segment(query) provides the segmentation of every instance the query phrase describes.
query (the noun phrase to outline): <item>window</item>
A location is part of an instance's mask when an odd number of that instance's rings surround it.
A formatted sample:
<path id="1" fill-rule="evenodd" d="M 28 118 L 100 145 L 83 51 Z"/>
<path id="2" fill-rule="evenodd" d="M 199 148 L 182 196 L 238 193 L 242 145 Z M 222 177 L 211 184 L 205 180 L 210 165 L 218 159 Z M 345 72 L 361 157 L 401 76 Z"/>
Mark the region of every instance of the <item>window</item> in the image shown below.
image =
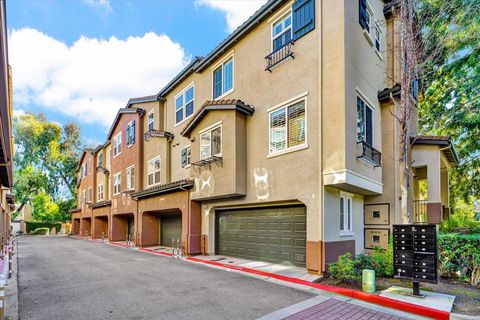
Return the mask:
<path id="1" fill-rule="evenodd" d="M 114 176 L 114 192 L 113 190 L 114 195 L 119 194 L 120 194 L 121 190 L 121 173 L 116 173 Z"/>
<path id="2" fill-rule="evenodd" d="M 115 157 L 121 153 L 122 135 L 122 134 L 120 131 L 113 139 L 113 153 L 114 157 Z"/>
<path id="3" fill-rule="evenodd" d="M 292 41 L 292 17 L 290 12 L 289 12 L 283 16 L 276 22 L 272 26 L 272 50 L 274 53 Z"/>
<path id="4" fill-rule="evenodd" d="M 380 236 L 378 235 L 373 235 L 372 238 L 372 242 L 377 243 L 381 242 L 380 241 Z"/>
<path id="5" fill-rule="evenodd" d="M 306 100 L 303 99 L 288 106 L 280 108 L 269 113 L 269 135 L 270 143 L 269 152 L 272 153 L 300 145 L 304 144 L 306 140 L 306 129 L 305 114 Z"/>
<path id="6" fill-rule="evenodd" d="M 366 142 L 368 145 L 373 147 L 373 111 L 361 97 L 357 95 L 357 142 Z"/>
<path id="7" fill-rule="evenodd" d="M 126 145 L 129 146 L 133 145 L 135 142 L 135 121 L 130 121 L 127 126 L 126 133 L 127 137 L 126 138 Z"/>
<path id="8" fill-rule="evenodd" d="M 367 0 L 359 0 L 359 21 L 362 28 L 366 30 L 366 32 L 370 34 L 371 30 L 371 23 L 373 15 L 373 11 L 370 6 Z"/>
<path id="9" fill-rule="evenodd" d="M 160 157 L 158 157 L 148 161 L 147 166 L 148 180 L 148 184 L 149 186 L 157 184 L 161 183 L 160 182 L 160 164 L 161 162 Z"/>
<path id="10" fill-rule="evenodd" d="M 150 131 L 154 129 L 154 111 L 152 110 L 148 115 L 148 131 Z"/>
<path id="11" fill-rule="evenodd" d="M 372 218 L 375 219 L 379 219 L 381 215 L 380 212 L 381 211 L 373 211 L 372 214 Z"/>
<path id="12" fill-rule="evenodd" d="M 86 190 L 82 190 L 81 195 L 81 204 L 85 204 L 86 200 Z"/>
<path id="13" fill-rule="evenodd" d="M 101 184 L 99 186 L 98 184 L 97 191 L 97 200 L 99 201 L 103 201 L 104 199 L 104 186 L 105 185 Z"/>
<path id="14" fill-rule="evenodd" d="M 102 167 L 103 165 L 103 154 L 101 151 L 98 155 L 97 162 L 97 167 Z"/>
<path id="15" fill-rule="evenodd" d="M 194 86 L 192 85 L 182 92 L 176 98 L 176 124 L 181 122 L 193 114 L 194 110 Z"/>
<path id="16" fill-rule="evenodd" d="M 191 148 L 192 147 L 188 146 L 184 148 L 183 148 L 181 152 L 181 164 L 182 168 L 185 168 L 190 166 L 191 160 Z"/>
<path id="17" fill-rule="evenodd" d="M 340 233 L 343 234 L 351 234 L 352 232 L 352 195 L 345 193 L 341 192 L 340 195 Z"/>
<path id="18" fill-rule="evenodd" d="M 83 163 L 85 164 L 82 164 L 80 172 L 80 179 L 82 179 L 87 176 L 87 163 Z"/>
<path id="19" fill-rule="evenodd" d="M 234 68 L 233 63 L 233 56 L 224 62 L 217 68 L 213 72 L 213 98 L 215 99 L 232 91 L 234 86 L 233 79 Z"/>
<path id="20" fill-rule="evenodd" d="M 211 156 L 216 156 L 220 157 L 222 152 L 221 139 L 222 132 L 221 131 L 221 126 L 212 129 L 201 133 L 200 138 L 200 156 L 201 160 L 207 159 L 213 157 Z"/>
<path id="21" fill-rule="evenodd" d="M 135 187 L 135 169 L 133 166 L 126 169 L 127 177 L 127 183 L 126 190 L 133 190 Z"/>
<path id="22" fill-rule="evenodd" d="M 375 48 L 379 53 L 381 50 L 381 35 L 382 31 L 380 25 L 378 21 L 376 21 L 375 24 Z"/>
<path id="23" fill-rule="evenodd" d="M 87 203 L 91 203 L 92 201 L 92 189 L 90 186 L 87 190 Z"/>

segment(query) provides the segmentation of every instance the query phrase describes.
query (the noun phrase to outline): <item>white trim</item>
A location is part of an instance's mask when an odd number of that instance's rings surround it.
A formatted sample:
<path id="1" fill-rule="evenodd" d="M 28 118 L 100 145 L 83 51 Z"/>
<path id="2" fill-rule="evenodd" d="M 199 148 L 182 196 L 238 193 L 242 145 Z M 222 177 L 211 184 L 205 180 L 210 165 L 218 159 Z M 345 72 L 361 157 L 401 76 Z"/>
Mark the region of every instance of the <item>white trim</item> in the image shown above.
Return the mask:
<path id="1" fill-rule="evenodd" d="M 191 144 L 189 144 L 185 146 L 181 149 L 181 151 L 185 149 L 188 149 L 189 147 L 190 151 L 190 162 L 191 162 L 191 157 L 192 153 Z M 183 169 L 187 169 L 190 168 L 191 164 L 191 163 L 189 163 L 184 167 L 183 168 Z M 188 158 L 188 153 L 187 155 L 187 160 Z"/>
<path id="2" fill-rule="evenodd" d="M 291 39 L 293 40 L 293 20 L 291 6 L 289 9 L 284 11 L 284 13 L 271 23 L 270 34 L 271 39 L 270 40 L 271 48 L 271 52 L 273 52 L 273 43 L 274 39 L 273 32 L 274 25 L 285 16 L 290 15 L 291 22 L 289 27 L 291 35 Z M 278 34 L 277 36 L 274 38 L 278 38 Z"/>
<path id="3" fill-rule="evenodd" d="M 374 46 L 374 41 L 369 32 L 365 29 L 363 29 L 363 33 L 365 37 L 370 45 L 370 46 Z"/>
<path id="4" fill-rule="evenodd" d="M 105 200 L 105 191 L 104 184 L 102 183 L 97 185 L 97 201 L 101 201 Z M 99 197 L 99 188 L 102 187 L 102 198 Z"/>
<path id="5" fill-rule="evenodd" d="M 360 188 L 365 190 L 369 192 L 369 194 L 383 194 L 383 184 L 379 182 L 361 175 L 350 170 L 344 169 L 342 170 L 328 172 L 324 173 L 324 185 L 331 185 L 346 184 Z"/>
<path id="6" fill-rule="evenodd" d="M 356 93 L 360 95 L 365 101 L 366 102 L 370 105 L 373 110 L 377 109 L 376 108 L 376 107 L 362 90 L 358 87 L 355 88 Z M 356 96 L 355 98 L 355 104 L 356 102 Z"/>
<path id="7" fill-rule="evenodd" d="M 288 7 L 276 13 L 267 20 L 268 24 L 269 23 L 273 21 L 278 20 L 280 16 L 283 16 L 289 9 L 291 12 L 291 6 L 293 5 L 294 1 L 295 0 L 292 0 L 290 1 L 283 6 Z"/>
<path id="8" fill-rule="evenodd" d="M 126 138 L 125 143 L 127 148 L 133 147 L 134 143 L 132 143 L 128 144 L 128 132 L 127 130 L 129 126 L 133 123 L 134 125 L 135 121 L 136 120 L 132 120 L 127 123 L 126 132 Z M 134 137 L 133 138 L 135 142 L 135 140 L 136 133 L 135 131 L 134 133 Z M 133 126 L 135 127 L 137 126 Z M 136 128 L 135 129 L 136 132 Z"/>
<path id="9" fill-rule="evenodd" d="M 155 111 L 153 107 L 152 110 L 148 112 L 146 116 L 147 120 L 147 129 L 146 131 L 150 130 L 149 129 L 149 125 L 150 123 L 149 118 L 152 113 L 153 115 L 153 125 L 152 129 L 154 129 L 155 125 L 155 116 L 154 111 Z"/>
<path id="10" fill-rule="evenodd" d="M 310 146 L 306 143 L 299 145 L 281 150 L 274 152 L 271 153 L 267 155 L 267 158 L 271 158 L 282 155 L 298 151 L 306 149 L 310 148 L 308 147 Z"/>
<path id="11" fill-rule="evenodd" d="M 147 161 L 147 171 L 146 169 L 147 175 L 147 187 L 150 187 L 158 185 L 161 183 L 161 156 L 159 155 Z M 160 174 L 160 178 L 159 182 L 151 184 L 149 184 L 149 179 L 148 179 L 150 174 L 148 170 L 149 165 L 151 162 L 155 162 L 157 159 L 160 160 L 160 171 L 159 169 Z M 155 179 L 155 164 L 153 164 L 154 171 L 153 172 L 153 182 Z"/>
<path id="12" fill-rule="evenodd" d="M 212 71 L 216 69 L 227 60 L 232 56 L 234 55 L 235 49 L 232 50 L 228 52 L 229 53 L 224 54 L 224 58 L 221 59 L 221 60 L 211 67 L 210 68 Z"/>
<path id="13" fill-rule="evenodd" d="M 374 25 L 375 33 L 373 39 L 374 37 L 374 47 L 375 51 L 381 60 L 383 60 L 381 56 L 382 42 L 382 37 L 383 31 L 380 24 L 379 20 L 375 19 Z M 377 49 L 376 47 L 376 43 L 377 37 L 378 36 L 380 49 Z M 378 34 L 377 30 L 381 31 Z"/>
<path id="14" fill-rule="evenodd" d="M 267 109 L 267 112 L 269 112 L 279 108 L 297 101 L 306 96 L 309 94 L 309 91 L 306 91 L 302 93 L 287 100 L 278 104 Z"/>
<path id="15" fill-rule="evenodd" d="M 211 82 L 212 90 L 211 92 L 213 101 L 214 100 L 219 100 L 223 98 L 231 93 L 235 91 L 235 60 L 233 52 L 231 53 L 233 54 L 229 55 L 216 65 L 216 67 L 212 68 L 211 69 Z M 222 68 L 222 91 L 223 91 L 223 74 L 224 76 L 223 67 L 224 63 L 232 58 L 232 88 L 226 92 L 221 92 L 223 93 L 218 97 L 214 98 L 214 71 L 220 67 Z"/>
<path id="16" fill-rule="evenodd" d="M 204 128 L 197 133 L 200 134 L 201 134 L 214 128 L 220 125 L 222 125 L 223 121 L 221 120 L 217 122 L 205 128 Z"/>
<path id="17" fill-rule="evenodd" d="M 199 149 L 200 155 L 200 159 L 202 160 L 210 158 L 213 156 L 222 157 L 223 153 L 223 129 L 221 123 L 220 125 L 214 126 L 210 126 L 210 129 L 206 130 L 204 129 L 202 133 L 199 133 L 199 143 L 200 147 Z M 201 146 L 202 148 L 201 141 L 201 136 L 209 133 L 210 137 L 210 153 L 209 157 L 202 159 L 201 150 L 202 152 Z M 218 154 L 213 155 L 212 152 L 213 140 L 210 133 L 218 128 L 220 128 L 220 153 Z"/>
<path id="18" fill-rule="evenodd" d="M 119 152 L 115 154 L 115 143 L 117 137 L 119 136 L 121 137 L 120 146 L 122 145 L 123 142 L 122 131 L 120 131 L 113 137 L 112 150 L 113 158 L 115 158 L 121 154 L 122 152 L 122 150 Z M 121 147 L 119 148 L 122 149 Z"/>
<path id="19" fill-rule="evenodd" d="M 125 169 L 126 177 L 126 186 L 125 191 L 135 190 L 135 186 L 134 185 L 130 188 L 128 188 L 129 181 L 128 177 L 128 173 L 132 168 L 135 169 L 135 165 L 132 165 L 130 166 Z M 134 173 L 134 183 L 135 185 L 135 171 Z"/>
<path id="20" fill-rule="evenodd" d="M 375 148 L 375 130 L 376 126 L 375 119 L 375 108 L 371 102 L 361 91 L 357 86 L 356 88 L 356 92 L 359 97 L 363 100 L 366 105 L 366 107 L 369 107 L 372 111 L 372 141 L 371 146 Z M 357 100 L 357 96 L 355 96 L 355 107 L 356 115 L 358 116 L 358 112 L 357 107 L 358 109 Z M 355 138 L 358 143 L 357 138 L 358 132 L 356 132 L 357 134 Z M 358 124 L 356 126 L 356 127 L 358 131 Z M 365 119 L 365 126 L 366 124 L 366 117 Z M 366 114 L 366 112 L 364 116 L 365 118 Z M 358 117 L 357 121 L 356 123 L 358 123 L 358 121 Z M 366 134 L 366 129 L 365 132 Z"/>
<path id="21" fill-rule="evenodd" d="M 194 81 L 191 82 L 191 83 L 184 87 L 184 89 L 180 91 L 177 95 L 174 96 L 174 127 L 176 127 L 180 125 L 190 118 L 195 114 L 195 91 L 196 93 Z M 193 98 L 194 110 L 192 114 L 187 117 L 184 117 L 181 121 L 177 123 L 176 120 L 176 113 L 177 111 L 176 106 L 176 102 L 177 98 L 185 94 L 188 89 L 193 88 Z M 183 112 L 183 116 L 185 116 L 186 105 L 185 98 L 184 96 L 183 99 L 183 107 L 182 105 Z"/>
<path id="22" fill-rule="evenodd" d="M 121 173 L 120 171 L 116 173 L 113 176 L 113 195 L 117 195 L 121 194 Z M 116 176 L 120 176 L 120 190 L 119 192 L 115 192 L 115 186 L 116 186 L 115 182 L 115 178 Z"/>
<path id="23" fill-rule="evenodd" d="M 352 236 L 353 234 L 353 195 L 349 193 L 343 192 L 342 191 L 339 193 L 339 197 L 338 199 L 342 201 L 343 207 L 343 212 L 344 213 L 340 212 L 340 207 L 339 210 L 339 215 L 343 214 L 343 229 L 341 229 L 341 225 L 339 225 L 339 235 L 342 236 Z M 350 210 L 348 210 L 348 204 L 350 201 Z M 350 224 L 350 228 L 348 228 L 348 224 Z"/>

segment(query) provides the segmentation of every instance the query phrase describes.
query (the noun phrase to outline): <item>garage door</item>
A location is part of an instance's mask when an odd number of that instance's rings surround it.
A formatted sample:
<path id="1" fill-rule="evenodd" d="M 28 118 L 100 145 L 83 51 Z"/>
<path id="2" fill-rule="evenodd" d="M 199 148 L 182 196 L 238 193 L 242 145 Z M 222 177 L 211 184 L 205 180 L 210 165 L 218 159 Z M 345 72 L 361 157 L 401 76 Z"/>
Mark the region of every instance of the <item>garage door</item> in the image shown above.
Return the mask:
<path id="1" fill-rule="evenodd" d="M 217 212 L 217 254 L 256 260 L 301 266 L 305 266 L 306 244 L 306 209 L 303 205 L 302 207 L 279 207 L 264 209 L 246 210 L 224 211 Z"/>
<path id="2" fill-rule="evenodd" d="M 181 240 L 182 229 L 181 216 L 162 216 L 160 220 L 161 226 L 161 245 L 166 246 L 172 246 L 172 239 L 174 239 L 176 244 L 177 239 Z"/>

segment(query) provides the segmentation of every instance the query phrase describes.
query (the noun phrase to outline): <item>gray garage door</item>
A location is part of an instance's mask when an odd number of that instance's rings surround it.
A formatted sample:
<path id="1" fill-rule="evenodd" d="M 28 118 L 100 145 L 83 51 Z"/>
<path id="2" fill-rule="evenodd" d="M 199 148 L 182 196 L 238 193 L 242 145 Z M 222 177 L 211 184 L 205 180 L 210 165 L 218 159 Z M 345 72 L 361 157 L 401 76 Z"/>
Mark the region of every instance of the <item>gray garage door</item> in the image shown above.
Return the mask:
<path id="1" fill-rule="evenodd" d="M 275 207 L 266 209 L 223 211 L 217 211 L 217 254 L 257 260 L 301 266 L 305 266 L 306 244 L 306 207 Z"/>
<path id="2" fill-rule="evenodd" d="M 182 229 L 181 216 L 162 216 L 160 221 L 161 225 L 161 245 L 168 246 L 172 246 L 172 239 L 174 239 L 176 244 L 177 239 L 181 240 Z"/>

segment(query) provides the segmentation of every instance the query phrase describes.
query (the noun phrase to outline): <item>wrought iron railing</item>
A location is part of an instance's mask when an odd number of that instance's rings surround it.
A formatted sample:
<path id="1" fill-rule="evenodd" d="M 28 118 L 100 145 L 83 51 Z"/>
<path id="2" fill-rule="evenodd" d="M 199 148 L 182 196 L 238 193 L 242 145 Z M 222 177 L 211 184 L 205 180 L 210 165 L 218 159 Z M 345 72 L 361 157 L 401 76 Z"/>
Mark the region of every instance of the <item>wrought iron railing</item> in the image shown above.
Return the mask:
<path id="1" fill-rule="evenodd" d="M 145 141 L 149 141 L 151 138 L 156 137 L 165 137 L 169 139 L 171 139 L 175 136 L 172 133 L 161 130 L 160 130 L 151 129 L 146 132 L 145 131 L 144 137 Z"/>
<path id="2" fill-rule="evenodd" d="M 357 144 L 361 144 L 361 155 L 357 156 L 357 158 L 363 158 L 371 162 L 376 167 L 380 167 L 381 165 L 381 152 L 377 150 L 373 147 L 364 141 L 359 141 L 361 142 L 357 142 Z"/>
<path id="3" fill-rule="evenodd" d="M 213 163 L 220 167 L 224 166 L 223 165 L 223 158 L 218 156 L 211 156 L 211 157 L 191 163 L 192 166 L 195 172 L 200 173 L 202 168 L 206 169 L 211 170 L 211 164 Z"/>
<path id="4" fill-rule="evenodd" d="M 282 61 L 290 57 L 294 60 L 294 53 L 292 50 L 293 45 L 294 45 L 293 41 L 291 41 L 279 49 L 271 53 L 265 57 L 265 58 L 267 62 L 267 66 L 265 70 L 271 72 L 273 67 Z"/>
<path id="5" fill-rule="evenodd" d="M 413 202 L 414 222 L 417 223 L 421 223 L 428 222 L 427 210 L 427 206 L 428 200 L 414 200 Z"/>

